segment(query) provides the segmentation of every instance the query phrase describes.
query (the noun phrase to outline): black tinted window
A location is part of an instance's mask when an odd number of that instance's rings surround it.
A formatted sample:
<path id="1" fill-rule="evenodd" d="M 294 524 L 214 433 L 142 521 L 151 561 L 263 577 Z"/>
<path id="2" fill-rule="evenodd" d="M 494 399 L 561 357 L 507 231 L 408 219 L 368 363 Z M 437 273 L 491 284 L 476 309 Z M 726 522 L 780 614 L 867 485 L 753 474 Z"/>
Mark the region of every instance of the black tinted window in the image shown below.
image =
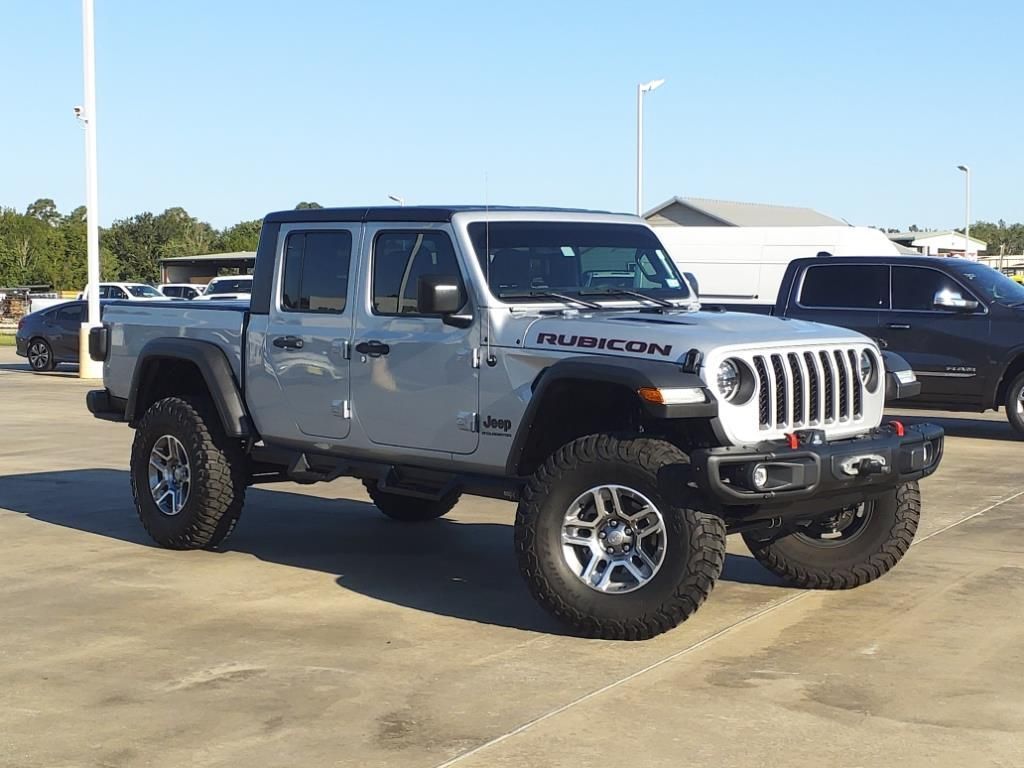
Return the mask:
<path id="1" fill-rule="evenodd" d="M 290 234 L 286 243 L 285 264 L 283 281 L 282 308 L 287 311 L 342 313 L 346 306 L 352 243 L 351 233 L 347 231 L 318 231 Z"/>
<path id="2" fill-rule="evenodd" d="M 83 308 L 80 304 L 75 306 L 62 308 L 57 312 L 57 321 L 62 327 L 71 328 L 79 326 L 82 322 L 83 316 Z"/>
<path id="3" fill-rule="evenodd" d="M 207 294 L 220 294 L 251 293 L 252 285 L 252 278 L 244 276 L 237 278 L 218 280 L 209 284 L 207 290 Z"/>
<path id="4" fill-rule="evenodd" d="M 923 268 L 895 266 L 893 270 L 892 283 L 892 295 L 893 309 L 902 310 L 930 311 L 935 310 L 934 301 L 937 293 L 949 293 L 965 299 L 973 298 L 956 280 L 936 270 Z"/>
<path id="5" fill-rule="evenodd" d="M 889 308 L 889 267 L 882 265 L 837 265 L 812 266 L 806 272 L 800 296 L 800 304 L 806 307 L 871 309 Z"/>
<path id="6" fill-rule="evenodd" d="M 381 232 L 376 239 L 374 249 L 373 284 L 373 309 L 376 314 L 420 314 L 417 296 L 419 278 L 433 275 L 450 277 L 458 283 L 463 294 L 461 277 L 451 241 L 446 234 L 438 232 Z"/>

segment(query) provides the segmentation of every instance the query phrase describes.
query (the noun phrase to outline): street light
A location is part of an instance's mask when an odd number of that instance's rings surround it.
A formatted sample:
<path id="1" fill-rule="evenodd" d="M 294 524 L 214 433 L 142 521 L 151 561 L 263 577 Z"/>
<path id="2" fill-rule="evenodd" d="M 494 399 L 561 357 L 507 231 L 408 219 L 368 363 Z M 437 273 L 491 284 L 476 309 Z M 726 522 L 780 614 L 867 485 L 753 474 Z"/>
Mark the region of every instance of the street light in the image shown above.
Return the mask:
<path id="1" fill-rule="evenodd" d="M 399 204 L 403 208 L 405 204 L 405 199 L 400 196 L 389 194 L 388 199 Z"/>
<path id="2" fill-rule="evenodd" d="M 964 255 L 967 259 L 970 237 L 970 217 L 971 195 L 971 172 L 969 166 L 965 165 L 958 165 L 957 169 L 965 173 L 965 250 Z"/>
<path id="3" fill-rule="evenodd" d="M 87 286 L 88 310 L 86 321 L 80 326 L 79 353 L 79 377 L 87 379 L 102 378 L 102 364 L 92 360 L 88 353 L 88 337 L 90 328 L 100 326 L 99 282 L 100 276 L 97 159 L 94 28 L 93 0 L 82 0 L 83 61 L 84 79 L 84 106 L 74 108 L 75 116 L 83 122 L 85 138 L 87 250 Z"/>
<path id="4" fill-rule="evenodd" d="M 643 166 L 643 94 L 655 90 L 665 83 L 665 79 L 657 79 L 646 83 L 638 84 L 637 97 L 637 155 L 636 178 L 636 213 L 639 217 L 642 213 L 642 188 Z"/>

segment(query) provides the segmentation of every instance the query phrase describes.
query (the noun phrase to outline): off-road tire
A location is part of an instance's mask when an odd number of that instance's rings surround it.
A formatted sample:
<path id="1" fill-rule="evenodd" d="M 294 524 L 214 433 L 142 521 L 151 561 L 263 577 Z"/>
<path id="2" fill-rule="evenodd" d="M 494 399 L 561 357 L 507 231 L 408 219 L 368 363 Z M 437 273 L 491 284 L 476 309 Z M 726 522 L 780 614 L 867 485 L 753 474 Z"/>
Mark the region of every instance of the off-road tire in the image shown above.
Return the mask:
<path id="1" fill-rule="evenodd" d="M 386 516 L 401 522 L 425 522 L 441 517 L 451 511 L 460 498 L 459 491 L 453 491 L 437 500 L 425 499 L 388 492 L 380 490 L 376 481 L 364 479 L 363 484 L 373 504 Z"/>
<path id="2" fill-rule="evenodd" d="M 1018 437 L 1024 438 L 1024 413 L 1020 408 L 1022 402 L 1021 398 L 1024 393 L 1024 372 L 1016 376 L 1011 383 L 1006 392 L 1006 400 L 1005 404 L 1007 420 L 1017 433 Z"/>
<path id="3" fill-rule="evenodd" d="M 149 408 L 138 424 L 131 454 L 131 488 L 140 520 L 151 537 L 161 546 L 172 549 L 212 549 L 222 543 L 234 529 L 242 510 L 248 477 L 246 457 L 239 442 L 227 436 L 211 403 L 204 397 L 170 397 L 158 401 Z M 149 484 L 149 460 L 154 443 L 164 435 L 172 435 L 182 443 L 188 455 L 192 478 L 188 498 L 179 514 L 171 516 L 162 513 L 153 498 Z"/>
<path id="4" fill-rule="evenodd" d="M 30 339 L 27 347 L 29 363 L 32 370 L 37 373 L 51 372 L 55 369 L 57 364 L 55 360 L 52 346 L 43 338 L 37 337 Z M 45 363 L 41 364 L 32 361 L 32 351 L 35 346 L 41 346 L 45 351 Z"/>
<path id="5" fill-rule="evenodd" d="M 520 569 L 533 596 L 547 610 L 582 636 L 610 639 L 643 640 L 672 629 L 693 614 L 710 594 L 721 572 L 725 557 L 725 526 L 722 519 L 678 503 L 686 498 L 684 493 L 670 501 L 659 483 L 659 473 L 668 467 L 685 469 L 689 457 L 669 442 L 652 438 L 592 435 L 569 442 L 549 457 L 530 478 L 517 511 L 515 526 L 515 547 Z M 571 571 L 562 554 L 561 534 L 565 512 L 576 498 L 590 488 L 609 483 L 625 486 L 646 495 L 663 515 L 666 530 L 665 555 L 660 568 L 650 581 L 632 592 L 609 594 L 593 590 Z"/>
<path id="6" fill-rule="evenodd" d="M 879 578 L 893 568 L 909 550 L 919 524 L 921 505 L 921 497 L 917 482 L 907 482 L 877 500 L 861 534 L 844 545 L 827 547 L 815 545 L 794 533 L 771 538 L 768 532 L 744 532 L 743 538 L 754 557 L 770 571 L 795 586 L 811 589 L 836 590 L 856 588 Z"/>

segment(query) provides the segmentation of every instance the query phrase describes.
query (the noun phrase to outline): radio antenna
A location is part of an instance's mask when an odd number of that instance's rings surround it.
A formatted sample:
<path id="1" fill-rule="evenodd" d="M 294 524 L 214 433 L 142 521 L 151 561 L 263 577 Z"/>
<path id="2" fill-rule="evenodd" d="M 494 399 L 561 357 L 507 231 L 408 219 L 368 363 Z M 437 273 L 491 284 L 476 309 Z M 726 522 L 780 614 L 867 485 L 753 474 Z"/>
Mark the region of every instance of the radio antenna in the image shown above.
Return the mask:
<path id="1" fill-rule="evenodd" d="M 485 277 L 487 292 L 491 292 L 490 274 L 491 258 L 489 239 L 489 181 L 488 174 L 485 170 L 485 189 L 484 200 L 485 216 L 484 220 L 485 226 Z M 486 318 L 485 325 L 486 361 L 489 366 L 493 366 L 497 363 L 492 351 L 492 335 L 491 308 L 486 308 L 485 313 Z"/>

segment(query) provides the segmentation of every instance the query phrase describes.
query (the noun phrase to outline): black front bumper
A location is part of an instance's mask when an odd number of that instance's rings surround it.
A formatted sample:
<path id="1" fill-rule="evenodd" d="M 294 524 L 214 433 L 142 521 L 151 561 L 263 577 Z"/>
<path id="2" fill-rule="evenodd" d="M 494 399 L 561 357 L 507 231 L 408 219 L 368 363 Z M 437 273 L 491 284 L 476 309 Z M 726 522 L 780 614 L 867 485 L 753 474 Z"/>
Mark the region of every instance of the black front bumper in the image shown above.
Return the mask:
<path id="1" fill-rule="evenodd" d="M 753 448 L 713 448 L 691 453 L 691 469 L 698 485 L 709 500 L 723 507 L 755 507 L 763 510 L 775 507 L 796 512 L 808 502 L 815 508 L 820 501 L 833 501 L 839 506 L 879 495 L 901 484 L 928 476 L 936 470 L 942 458 L 944 435 L 942 428 L 931 423 L 904 427 L 893 422 L 861 437 L 831 442 L 821 441 L 821 433 L 811 432 L 797 433 L 796 448 L 788 442 L 772 442 Z M 758 487 L 754 479 L 757 467 L 763 467 L 765 482 Z"/>

